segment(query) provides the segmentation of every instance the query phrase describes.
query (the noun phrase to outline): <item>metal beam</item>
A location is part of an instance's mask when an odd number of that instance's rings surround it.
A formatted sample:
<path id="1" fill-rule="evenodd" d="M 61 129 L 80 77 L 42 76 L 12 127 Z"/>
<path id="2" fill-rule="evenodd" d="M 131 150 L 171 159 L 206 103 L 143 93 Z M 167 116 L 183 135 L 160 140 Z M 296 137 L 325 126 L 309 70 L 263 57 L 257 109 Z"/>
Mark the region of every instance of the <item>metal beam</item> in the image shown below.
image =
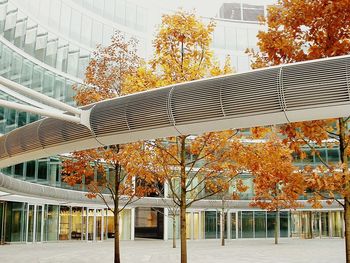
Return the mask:
<path id="1" fill-rule="evenodd" d="M 19 104 L 21 103 L 12 102 L 4 100 L 0 100 L 0 106 L 1 106 L 14 109 L 21 111 L 27 112 L 53 118 L 57 119 L 76 123 L 80 123 L 80 118 L 75 116 L 71 116 L 59 111 L 51 111 L 47 109 L 43 109 L 37 108 L 29 105 Z"/>

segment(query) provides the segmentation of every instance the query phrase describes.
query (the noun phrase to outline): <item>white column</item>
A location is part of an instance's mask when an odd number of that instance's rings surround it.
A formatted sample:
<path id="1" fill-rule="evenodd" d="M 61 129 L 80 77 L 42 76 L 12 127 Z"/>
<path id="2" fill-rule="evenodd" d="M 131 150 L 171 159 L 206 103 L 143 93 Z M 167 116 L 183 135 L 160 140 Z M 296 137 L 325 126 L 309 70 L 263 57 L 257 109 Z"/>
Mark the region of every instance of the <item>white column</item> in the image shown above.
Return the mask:
<path id="1" fill-rule="evenodd" d="M 190 239 L 193 240 L 194 238 L 194 214 L 192 210 L 190 213 L 190 221 L 191 219 L 190 223 L 191 227 L 190 232 L 191 230 L 190 235 Z"/>
<path id="2" fill-rule="evenodd" d="M 131 234 L 130 239 L 133 240 L 135 239 L 135 208 L 131 208 L 131 222 L 130 226 L 131 228 L 130 232 Z"/>
<path id="3" fill-rule="evenodd" d="M 227 210 L 227 238 L 228 240 L 231 239 L 231 211 L 229 210 Z"/>
<path id="4" fill-rule="evenodd" d="M 169 222 L 168 215 L 169 213 L 168 208 L 164 208 L 164 217 L 163 221 L 164 219 L 163 228 L 164 226 L 163 233 L 163 239 L 167 241 L 168 239 L 168 220 Z"/>

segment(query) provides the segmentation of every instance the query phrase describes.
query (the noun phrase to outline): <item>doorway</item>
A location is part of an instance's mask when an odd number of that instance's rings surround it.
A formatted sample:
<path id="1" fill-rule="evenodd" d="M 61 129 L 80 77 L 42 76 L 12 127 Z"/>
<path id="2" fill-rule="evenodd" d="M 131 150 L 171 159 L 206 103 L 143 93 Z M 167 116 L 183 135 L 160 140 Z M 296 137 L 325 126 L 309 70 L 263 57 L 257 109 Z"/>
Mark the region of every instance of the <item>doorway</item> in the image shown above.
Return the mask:
<path id="1" fill-rule="evenodd" d="M 164 227 L 164 208 L 135 208 L 135 237 L 142 238 L 163 239 Z"/>

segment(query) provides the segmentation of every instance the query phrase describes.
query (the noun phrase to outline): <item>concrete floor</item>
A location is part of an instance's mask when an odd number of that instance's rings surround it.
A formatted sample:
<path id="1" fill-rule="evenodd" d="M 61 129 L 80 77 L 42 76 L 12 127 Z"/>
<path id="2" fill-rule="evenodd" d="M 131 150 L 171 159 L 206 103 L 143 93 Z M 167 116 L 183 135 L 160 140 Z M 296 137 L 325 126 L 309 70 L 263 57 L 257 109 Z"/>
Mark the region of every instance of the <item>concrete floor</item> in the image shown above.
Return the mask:
<path id="1" fill-rule="evenodd" d="M 250 262 L 259 263 L 340 263 L 345 262 L 344 245 L 344 240 L 340 239 L 315 239 L 311 240 L 289 239 L 282 239 L 280 245 L 274 245 L 272 239 L 246 240 L 230 240 L 225 247 L 221 247 L 218 240 L 188 241 L 188 247 L 189 251 L 188 256 L 188 263 L 227 263 L 225 262 L 244 263 Z M 29 263 L 59 263 L 64 262 L 85 263 L 105 263 L 113 261 L 113 242 L 108 241 L 104 242 L 91 243 L 81 242 L 66 242 L 35 244 L 16 244 L 0 246 L 0 263 L 18 263 L 22 262 Z M 137 240 L 135 241 L 121 241 L 122 253 L 122 262 L 129 263 L 149 262 L 156 263 L 180 263 L 180 248 L 173 249 L 171 241 L 149 240 Z"/>

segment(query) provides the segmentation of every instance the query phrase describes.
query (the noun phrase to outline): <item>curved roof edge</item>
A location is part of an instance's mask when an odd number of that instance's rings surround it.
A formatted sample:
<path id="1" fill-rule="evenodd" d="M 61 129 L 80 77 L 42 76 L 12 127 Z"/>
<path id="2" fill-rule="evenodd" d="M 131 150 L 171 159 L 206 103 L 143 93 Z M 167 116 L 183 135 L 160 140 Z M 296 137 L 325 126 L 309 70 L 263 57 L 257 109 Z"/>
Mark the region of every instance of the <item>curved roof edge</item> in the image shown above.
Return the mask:
<path id="1" fill-rule="evenodd" d="M 162 137 L 175 136 L 182 134 L 196 134 L 233 128 L 245 128 L 257 126 L 279 124 L 300 121 L 341 117 L 348 117 L 350 113 L 350 56 L 344 56 L 278 66 L 257 70 L 178 84 L 108 100 L 84 107 L 91 110 L 89 118 L 90 128 L 77 124 L 51 118 L 46 118 L 14 130 L 0 138 L 0 167 L 5 167 L 10 165 L 57 154 L 115 144 L 119 144 Z"/>
<path id="2" fill-rule="evenodd" d="M 55 201 L 55 203 L 62 203 L 66 205 L 70 204 L 88 206 L 104 206 L 103 202 L 100 198 L 90 199 L 86 197 L 86 192 L 59 188 L 24 181 L 10 177 L 0 172 L 0 189 L 9 193 L 22 196 L 42 199 L 46 199 L 44 203 L 49 203 L 49 200 Z M 128 207 L 173 207 L 172 199 L 168 198 L 145 197 L 138 200 Z M 213 209 L 221 209 L 222 205 L 222 200 L 213 200 L 205 199 L 194 203 L 190 208 Z M 253 209 L 249 206 L 250 200 L 225 200 L 225 208 L 238 209 Z M 325 200 L 322 204 L 325 208 L 340 208 L 338 204 L 334 203 L 331 205 L 327 205 Z M 305 206 L 301 208 L 311 208 L 311 205 L 305 200 L 300 200 L 300 203 Z M 4 197 L 0 196 L 0 200 L 8 198 L 8 195 L 4 195 Z M 121 206 L 126 203 L 121 198 Z M 110 199 L 109 195 L 105 195 L 106 200 Z M 112 200 L 109 205 L 113 207 Z M 12 198 L 11 201 L 16 200 Z M 23 201 L 23 198 L 19 200 Z"/>

